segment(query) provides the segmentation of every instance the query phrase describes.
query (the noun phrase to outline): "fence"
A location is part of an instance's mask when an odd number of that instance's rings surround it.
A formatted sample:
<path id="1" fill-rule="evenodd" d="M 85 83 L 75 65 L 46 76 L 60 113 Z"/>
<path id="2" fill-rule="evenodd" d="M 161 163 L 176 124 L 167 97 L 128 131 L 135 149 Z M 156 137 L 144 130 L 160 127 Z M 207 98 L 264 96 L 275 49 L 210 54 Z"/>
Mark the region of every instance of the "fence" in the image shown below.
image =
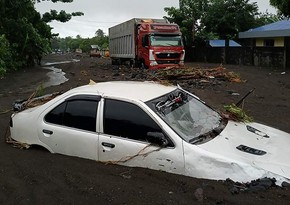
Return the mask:
<path id="1" fill-rule="evenodd" d="M 290 69 L 290 47 L 209 47 L 203 46 L 205 47 L 195 47 L 187 50 L 187 56 L 186 60 L 191 61 L 197 62 L 218 63 L 239 65 L 258 66 L 262 67 L 285 68 Z"/>

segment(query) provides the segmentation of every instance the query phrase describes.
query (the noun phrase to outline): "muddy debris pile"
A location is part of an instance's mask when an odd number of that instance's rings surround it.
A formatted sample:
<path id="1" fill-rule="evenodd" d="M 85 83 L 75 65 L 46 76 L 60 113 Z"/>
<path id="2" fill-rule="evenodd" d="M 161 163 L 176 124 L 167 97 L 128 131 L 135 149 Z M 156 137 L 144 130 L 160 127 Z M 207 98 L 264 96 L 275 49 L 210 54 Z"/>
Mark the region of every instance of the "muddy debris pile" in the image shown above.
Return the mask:
<path id="1" fill-rule="evenodd" d="M 210 82 L 208 81 L 211 79 L 216 79 L 224 81 L 234 82 L 238 82 L 238 83 L 242 82 L 238 74 L 237 74 L 233 72 L 228 72 L 225 67 L 220 66 L 219 67 L 213 68 L 194 68 L 190 67 L 178 68 L 169 68 L 156 70 L 154 73 L 157 78 L 161 80 L 184 80 L 197 79 Z"/>
<path id="2" fill-rule="evenodd" d="M 177 84 L 177 81 L 181 85 L 186 84 L 195 87 L 201 87 L 218 85 L 224 82 L 230 82 L 239 83 L 243 82 L 240 77 L 237 73 L 227 71 L 227 69 L 221 66 L 214 68 L 190 67 L 178 68 L 172 67 L 163 69 L 153 70 L 142 70 L 138 68 L 131 68 L 121 67 L 116 71 L 115 76 L 123 75 L 127 76 L 128 80 L 145 80 L 156 81 L 160 82 L 164 84 Z"/>

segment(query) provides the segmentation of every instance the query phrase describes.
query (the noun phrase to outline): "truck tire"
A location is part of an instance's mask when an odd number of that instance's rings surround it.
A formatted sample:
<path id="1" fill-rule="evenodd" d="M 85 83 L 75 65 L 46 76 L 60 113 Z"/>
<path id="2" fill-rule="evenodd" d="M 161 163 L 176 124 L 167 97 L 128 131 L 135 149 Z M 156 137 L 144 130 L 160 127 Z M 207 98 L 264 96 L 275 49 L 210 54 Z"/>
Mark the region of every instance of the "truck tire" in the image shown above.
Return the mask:
<path id="1" fill-rule="evenodd" d="M 148 69 L 148 67 L 146 65 L 144 60 L 142 60 L 141 63 L 141 68 L 144 69 Z"/>
<path id="2" fill-rule="evenodd" d="M 112 59 L 111 62 L 112 65 L 119 65 L 119 61 L 115 59 Z"/>
<path id="3" fill-rule="evenodd" d="M 128 65 L 132 68 L 135 67 L 136 63 L 135 60 L 130 60 L 130 64 Z"/>

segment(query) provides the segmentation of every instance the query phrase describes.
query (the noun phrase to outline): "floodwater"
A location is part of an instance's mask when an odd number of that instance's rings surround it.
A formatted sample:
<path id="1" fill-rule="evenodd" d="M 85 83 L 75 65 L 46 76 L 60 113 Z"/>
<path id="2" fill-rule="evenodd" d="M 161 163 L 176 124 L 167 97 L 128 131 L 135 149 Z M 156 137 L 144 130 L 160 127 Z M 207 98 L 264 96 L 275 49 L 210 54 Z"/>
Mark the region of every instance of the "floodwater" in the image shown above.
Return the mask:
<path id="1" fill-rule="evenodd" d="M 46 74 L 49 78 L 49 80 L 43 83 L 43 87 L 48 87 L 52 86 L 59 85 L 69 80 L 65 76 L 66 73 L 61 70 L 63 69 L 56 68 L 54 65 L 69 63 L 74 62 L 79 62 L 79 60 L 75 59 L 73 59 L 69 61 L 53 62 L 51 62 L 45 63 L 43 68 L 45 69 L 52 70 Z"/>

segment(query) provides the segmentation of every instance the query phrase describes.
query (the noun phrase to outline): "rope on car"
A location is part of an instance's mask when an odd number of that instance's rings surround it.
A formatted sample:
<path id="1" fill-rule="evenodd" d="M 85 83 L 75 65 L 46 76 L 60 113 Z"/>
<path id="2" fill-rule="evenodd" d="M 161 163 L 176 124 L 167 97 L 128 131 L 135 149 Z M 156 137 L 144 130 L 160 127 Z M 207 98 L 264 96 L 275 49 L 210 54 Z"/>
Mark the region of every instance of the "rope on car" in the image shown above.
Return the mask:
<path id="1" fill-rule="evenodd" d="M 154 150 L 149 151 L 145 153 L 141 153 L 149 147 L 153 145 L 151 144 L 149 144 L 147 145 L 143 148 L 136 154 L 135 155 L 122 157 L 120 160 L 114 161 L 109 161 L 105 163 L 108 164 L 113 164 L 124 163 L 134 158 L 139 156 L 143 156 L 145 157 L 149 154 L 153 152 L 156 152 L 162 149 L 164 147 L 160 147 Z"/>

